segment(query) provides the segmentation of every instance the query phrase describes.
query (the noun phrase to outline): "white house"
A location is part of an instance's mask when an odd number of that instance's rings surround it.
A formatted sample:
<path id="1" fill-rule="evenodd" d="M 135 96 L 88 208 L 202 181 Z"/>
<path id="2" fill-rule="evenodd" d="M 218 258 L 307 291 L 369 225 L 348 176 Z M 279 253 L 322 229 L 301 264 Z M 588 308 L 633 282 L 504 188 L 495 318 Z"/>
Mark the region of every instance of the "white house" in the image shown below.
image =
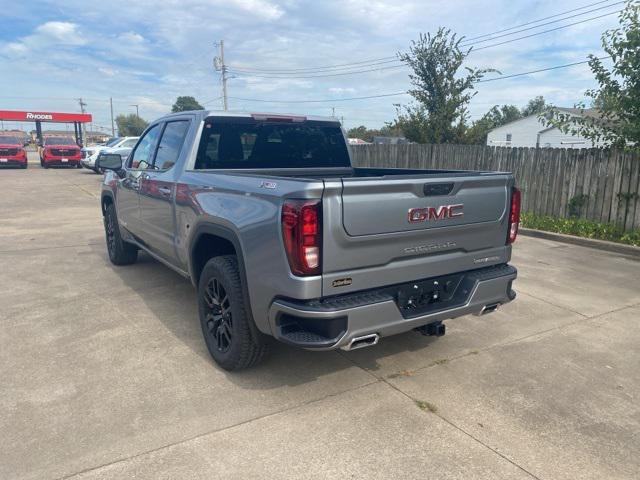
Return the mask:
<path id="1" fill-rule="evenodd" d="M 601 146 L 581 136 L 561 132 L 557 127 L 548 127 L 539 119 L 538 113 L 506 124 L 491 130 L 487 136 L 487 145 L 494 146 L 529 147 L 556 148 L 588 148 Z M 574 116 L 598 116 L 597 110 L 591 109 L 563 108 L 558 108 L 558 110 Z"/>

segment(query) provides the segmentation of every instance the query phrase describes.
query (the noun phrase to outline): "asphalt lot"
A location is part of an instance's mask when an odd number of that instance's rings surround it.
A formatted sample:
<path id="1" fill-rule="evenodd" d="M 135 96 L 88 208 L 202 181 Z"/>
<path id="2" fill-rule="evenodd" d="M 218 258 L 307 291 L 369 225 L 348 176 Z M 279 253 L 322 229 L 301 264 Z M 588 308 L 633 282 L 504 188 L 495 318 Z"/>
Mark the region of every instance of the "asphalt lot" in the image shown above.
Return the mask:
<path id="1" fill-rule="evenodd" d="M 513 262 L 519 269 L 518 299 L 492 315 L 448 321 L 446 337 L 435 339 L 414 333 L 383 339 L 377 347 L 351 352 L 313 353 L 278 345 L 260 367 L 233 375 L 217 368 L 209 358 L 200 333 L 194 291 L 188 282 L 143 254 L 133 267 L 112 267 L 107 257 L 99 208 L 99 176 L 85 170 L 44 170 L 32 162 L 28 170 L 0 170 L 0 319 L 3 325 L 0 340 L 0 479 L 99 478 L 487 478 L 592 479 L 638 478 L 640 463 L 640 260 L 620 255 L 521 236 L 516 244 Z"/>

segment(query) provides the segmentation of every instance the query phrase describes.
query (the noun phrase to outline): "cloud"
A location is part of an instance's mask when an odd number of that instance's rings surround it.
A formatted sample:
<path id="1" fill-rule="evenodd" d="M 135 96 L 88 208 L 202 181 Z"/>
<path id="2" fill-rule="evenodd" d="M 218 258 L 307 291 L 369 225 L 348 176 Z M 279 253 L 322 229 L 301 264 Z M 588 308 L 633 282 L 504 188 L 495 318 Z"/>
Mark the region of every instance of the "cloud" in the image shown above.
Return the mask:
<path id="1" fill-rule="evenodd" d="M 98 70 L 99 71 L 104 74 L 111 77 L 116 76 L 114 75 L 118 74 L 118 71 L 114 69 L 106 67 L 99 67 Z"/>
<path id="2" fill-rule="evenodd" d="M 332 87 L 328 89 L 329 92 L 334 93 L 340 94 L 347 93 L 355 93 L 357 89 L 350 87 Z"/>
<path id="3" fill-rule="evenodd" d="M 220 77 L 211 64 L 218 53 L 212 42 L 225 39 L 225 59 L 232 69 L 293 70 L 282 78 L 266 78 L 237 73 L 227 82 L 230 97 L 299 100 L 365 96 L 404 91 L 410 87 L 406 68 L 332 77 L 302 78 L 301 70 L 320 66 L 350 64 L 390 56 L 406 48 L 422 32 L 435 32 L 441 25 L 472 38 L 584 5 L 584 0 L 513 2 L 505 0 L 429 2 L 422 0 L 329 0 L 318 1 L 280 0 L 173 0 L 159 3 L 153 0 L 96 2 L 88 4 L 85 0 L 65 0 L 63 13 L 55 0 L 30 0 L 17 9 L 10 9 L 0 44 L 0 71 L 8 73 L 0 77 L 0 90 L 8 96 L 69 97 L 68 103 L 52 100 L 50 104 L 35 99 L 32 108 L 70 109 L 78 104 L 72 98 L 92 98 L 89 107 L 98 119 L 108 118 L 108 99 L 113 96 L 116 111 L 130 112 L 129 103 L 141 103 L 140 113 L 148 119 L 165 112 L 178 95 L 193 95 L 202 103 L 221 95 Z M 505 75 L 583 60 L 588 53 L 601 53 L 599 34 L 617 23 L 613 16 L 598 21 L 472 53 L 465 65 L 482 68 L 497 68 Z M 471 108 L 473 114 L 481 114 L 494 103 L 523 105 L 530 98 L 541 93 L 558 105 L 571 105 L 582 98 L 584 89 L 594 87 L 593 75 L 583 66 L 512 79 L 479 84 Z M 335 105 L 337 115 L 344 116 L 348 126 L 355 122 L 375 127 L 395 118 L 394 103 L 406 102 L 408 97 L 387 97 L 348 102 L 301 104 L 242 102 L 230 98 L 230 108 L 284 111 L 327 115 Z M 7 108 L 25 108 L 24 101 L 7 100 Z M 41 71 L 47 71 L 47 80 L 42 81 Z"/>
<path id="4" fill-rule="evenodd" d="M 236 6 L 240 9 L 250 13 L 258 17 L 268 20 L 275 20 L 280 18 L 284 13 L 283 9 L 276 4 L 263 0 L 231 0 L 231 4 Z"/>
<path id="5" fill-rule="evenodd" d="M 69 22 L 51 21 L 38 26 L 35 30 L 35 34 L 30 38 L 37 38 L 38 35 L 45 37 L 57 43 L 61 44 L 76 45 L 85 43 L 85 41 L 79 33 L 77 24 Z"/>
<path id="6" fill-rule="evenodd" d="M 134 32 L 127 32 L 119 35 L 118 38 L 123 41 L 128 43 L 139 44 L 143 43 L 146 40 L 143 36 L 138 33 Z"/>

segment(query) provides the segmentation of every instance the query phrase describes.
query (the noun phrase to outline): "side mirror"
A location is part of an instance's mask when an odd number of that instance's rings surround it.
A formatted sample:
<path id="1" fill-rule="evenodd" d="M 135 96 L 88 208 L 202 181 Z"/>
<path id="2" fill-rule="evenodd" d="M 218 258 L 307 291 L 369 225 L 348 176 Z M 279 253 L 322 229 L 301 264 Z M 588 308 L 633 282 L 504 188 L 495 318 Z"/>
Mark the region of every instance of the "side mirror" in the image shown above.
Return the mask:
<path id="1" fill-rule="evenodd" d="M 101 153 L 96 161 L 96 168 L 99 168 L 107 170 L 120 171 L 122 168 L 122 157 L 118 154 L 105 153 Z"/>

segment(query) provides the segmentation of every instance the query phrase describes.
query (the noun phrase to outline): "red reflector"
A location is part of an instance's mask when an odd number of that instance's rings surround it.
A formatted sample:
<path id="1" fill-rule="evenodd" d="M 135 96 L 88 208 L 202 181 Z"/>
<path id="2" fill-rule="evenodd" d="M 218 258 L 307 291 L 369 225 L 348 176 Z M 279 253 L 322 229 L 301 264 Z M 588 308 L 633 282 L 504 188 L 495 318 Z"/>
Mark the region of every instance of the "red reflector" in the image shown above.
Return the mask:
<path id="1" fill-rule="evenodd" d="M 511 199 L 509 213 L 507 244 L 512 244 L 516 240 L 518 232 L 519 226 L 520 217 L 521 201 L 521 195 L 520 190 L 514 187 L 511 193 Z"/>
<path id="2" fill-rule="evenodd" d="M 281 219 L 284 246 L 292 273 L 296 275 L 317 275 L 321 273 L 321 206 L 320 201 L 296 200 L 285 200 L 282 208 Z"/>
<path id="3" fill-rule="evenodd" d="M 306 121 L 306 116 L 284 115 L 263 114 L 259 113 L 252 113 L 251 115 L 254 120 L 262 121 L 277 122 L 302 122 Z"/>

